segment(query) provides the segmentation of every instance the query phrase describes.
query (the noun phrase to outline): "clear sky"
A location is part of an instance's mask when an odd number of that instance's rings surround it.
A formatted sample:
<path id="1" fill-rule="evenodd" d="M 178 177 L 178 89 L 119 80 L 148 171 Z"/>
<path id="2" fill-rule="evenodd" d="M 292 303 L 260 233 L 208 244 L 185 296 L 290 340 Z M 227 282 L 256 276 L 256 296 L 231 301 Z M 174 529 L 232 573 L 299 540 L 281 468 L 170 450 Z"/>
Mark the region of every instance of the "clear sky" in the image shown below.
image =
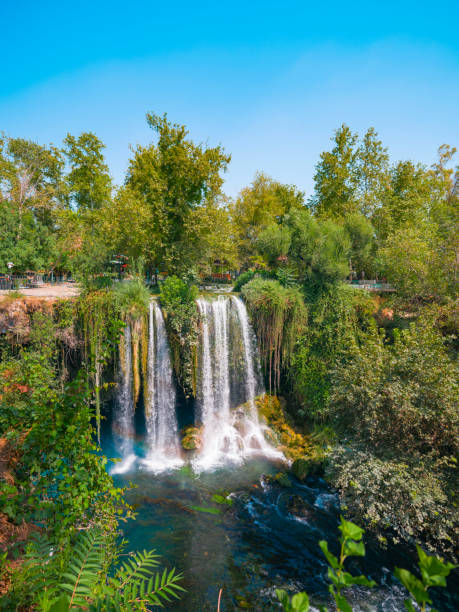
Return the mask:
<path id="1" fill-rule="evenodd" d="M 329 147 L 331 134 L 343 121 L 360 134 L 373 125 L 394 158 L 433 163 L 438 145 L 446 142 L 459 147 L 459 3 L 446 0 L 438 3 L 408 0 L 371 2 L 269 1 L 198 2 L 119 0 L 28 1 L 0 0 L 0 131 L 46 143 L 60 144 L 67 132 L 93 131 L 107 144 L 106 155 L 115 182 L 122 183 L 131 145 L 149 143 L 152 134 L 145 122 L 145 112 L 168 113 L 170 120 L 187 125 L 193 140 L 223 145 L 232 157 L 224 189 L 232 196 L 251 181 L 256 170 L 261 170 L 282 181 L 295 184 L 310 194 L 314 167 L 321 151 Z"/>

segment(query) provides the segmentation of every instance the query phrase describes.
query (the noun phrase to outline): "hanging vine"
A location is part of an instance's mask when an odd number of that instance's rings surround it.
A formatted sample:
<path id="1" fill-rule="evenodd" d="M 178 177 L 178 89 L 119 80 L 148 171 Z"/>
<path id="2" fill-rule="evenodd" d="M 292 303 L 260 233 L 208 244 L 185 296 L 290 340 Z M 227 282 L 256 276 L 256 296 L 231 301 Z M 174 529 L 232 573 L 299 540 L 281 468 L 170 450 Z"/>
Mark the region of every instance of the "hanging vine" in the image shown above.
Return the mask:
<path id="1" fill-rule="evenodd" d="M 279 390 L 282 370 L 289 364 L 294 347 L 297 340 L 305 330 L 307 325 L 307 312 L 302 295 L 298 289 L 284 287 L 274 280 L 266 280 L 257 277 L 243 287 L 242 294 L 247 304 L 257 336 L 259 349 L 262 363 L 267 379 L 269 391 L 274 393 Z"/>
<path id="2" fill-rule="evenodd" d="M 102 386 L 102 370 L 116 350 L 123 324 L 120 320 L 113 292 L 107 289 L 93 291 L 88 291 L 81 296 L 78 305 L 78 312 L 81 323 L 83 340 L 83 356 L 89 382 L 93 391 L 96 411 L 96 417 L 97 437 L 100 442 L 100 410 L 101 406 L 100 393 Z"/>

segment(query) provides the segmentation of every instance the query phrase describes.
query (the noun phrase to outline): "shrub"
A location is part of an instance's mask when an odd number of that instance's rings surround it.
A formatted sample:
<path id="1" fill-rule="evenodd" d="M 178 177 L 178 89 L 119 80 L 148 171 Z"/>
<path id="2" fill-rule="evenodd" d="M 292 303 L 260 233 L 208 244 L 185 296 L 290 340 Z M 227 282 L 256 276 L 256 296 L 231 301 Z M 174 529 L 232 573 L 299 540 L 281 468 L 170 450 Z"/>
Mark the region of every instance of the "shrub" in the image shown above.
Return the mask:
<path id="1" fill-rule="evenodd" d="M 459 511 L 454 499 L 455 491 L 457 487 L 452 475 L 456 472 L 456 463 L 451 460 L 421 460 L 417 459 L 409 461 L 398 459 L 389 460 L 377 457 L 373 453 L 353 447 L 337 447 L 329 459 L 326 478 L 340 491 L 342 503 L 351 519 L 361 523 L 365 522 L 380 538 L 388 538 L 395 542 L 402 539 L 409 542 L 422 541 L 432 551 L 446 553 L 454 558 L 456 553 L 455 546 L 458 537 Z"/>
<path id="2" fill-rule="evenodd" d="M 353 344 L 345 361 L 337 365 L 332 377 L 332 390 L 330 400 L 330 417 L 340 430 L 377 450 L 401 448 L 405 454 L 430 453 L 437 455 L 453 455 L 459 452 L 458 367 L 448 356 L 441 336 L 426 318 L 411 326 L 407 330 L 396 333 L 393 345 L 385 343 L 383 335 L 375 331 L 368 333 L 363 344 Z"/>

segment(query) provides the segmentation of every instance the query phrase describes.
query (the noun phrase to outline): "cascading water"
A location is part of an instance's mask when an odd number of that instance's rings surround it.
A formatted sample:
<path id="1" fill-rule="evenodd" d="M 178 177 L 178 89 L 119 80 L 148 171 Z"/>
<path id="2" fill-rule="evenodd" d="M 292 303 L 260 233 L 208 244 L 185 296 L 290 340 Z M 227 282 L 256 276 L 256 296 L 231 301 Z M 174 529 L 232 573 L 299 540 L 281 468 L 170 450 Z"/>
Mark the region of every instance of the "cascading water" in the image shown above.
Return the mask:
<path id="1" fill-rule="evenodd" d="M 246 457 L 257 454 L 267 455 L 275 458 L 282 458 L 281 454 L 273 449 L 264 438 L 263 429 L 259 422 L 254 401 L 257 389 L 254 341 L 244 303 L 239 298 L 232 296 L 228 298 L 221 296 L 210 302 L 202 298 L 198 300 L 198 307 L 202 316 L 202 340 L 200 360 L 200 383 L 198 397 L 200 407 L 203 430 L 201 451 L 193 462 L 195 469 L 200 471 L 224 464 L 228 462 L 241 463 Z M 242 407 L 232 411 L 231 380 L 234 391 Z"/>
<path id="2" fill-rule="evenodd" d="M 148 454 L 144 462 L 146 466 L 154 471 L 177 467 L 183 463 L 180 454 L 177 420 L 175 410 L 176 396 L 171 364 L 167 335 L 162 311 L 156 302 L 151 302 L 149 314 L 148 374 L 145 392 L 147 397 L 145 412 L 147 435 Z"/>
<path id="3" fill-rule="evenodd" d="M 134 463 L 136 458 L 134 452 L 134 410 L 132 388 L 132 351 L 131 328 L 128 322 L 124 328 L 123 337 L 120 344 L 119 358 L 120 356 L 119 369 L 120 380 L 119 387 L 119 392 L 117 398 L 117 408 L 113 422 L 113 431 L 116 448 L 121 456 L 121 462 L 117 463 L 112 470 L 112 474 L 119 474 L 127 472 Z"/>

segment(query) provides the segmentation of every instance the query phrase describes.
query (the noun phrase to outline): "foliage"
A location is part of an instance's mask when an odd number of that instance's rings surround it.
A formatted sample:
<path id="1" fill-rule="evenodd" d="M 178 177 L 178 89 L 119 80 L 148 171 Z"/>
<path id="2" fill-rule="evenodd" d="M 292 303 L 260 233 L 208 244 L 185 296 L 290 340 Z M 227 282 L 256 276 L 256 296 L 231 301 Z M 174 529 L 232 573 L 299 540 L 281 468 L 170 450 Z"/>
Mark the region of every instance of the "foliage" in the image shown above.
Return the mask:
<path id="1" fill-rule="evenodd" d="M 281 223 L 285 215 L 294 209 L 301 209 L 304 205 L 304 194 L 294 186 L 282 184 L 261 173 L 257 173 L 251 185 L 243 189 L 236 200 L 230 208 L 236 238 L 241 261 L 244 267 L 252 265 L 256 262 L 261 234 L 269 227 L 276 223 Z"/>
<path id="2" fill-rule="evenodd" d="M 96 525 L 109 530 L 116 524 L 118 512 L 122 514 L 127 508 L 122 500 L 122 491 L 113 487 L 111 479 L 105 469 L 106 459 L 98 456 L 98 446 L 93 442 L 91 421 L 93 414 L 88 401 L 88 389 L 80 376 L 66 386 L 63 392 L 58 391 L 54 371 L 47 352 L 24 348 L 19 357 L 2 363 L 0 376 L 3 386 L 0 398 L 0 434 L 9 451 L 4 452 L 9 459 L 7 469 L 9 476 L 1 484 L 1 502 L 3 512 L 16 522 L 25 521 L 41 525 L 58 537 L 66 537 L 76 529 Z"/>
<path id="3" fill-rule="evenodd" d="M 170 276 L 162 283 L 160 298 L 164 313 L 171 347 L 174 369 L 178 380 L 186 395 L 196 395 L 196 368 L 199 314 L 196 302 L 198 292 L 196 286 L 188 284 L 183 280 L 175 276 Z"/>
<path id="4" fill-rule="evenodd" d="M 432 320 L 422 319 L 416 324 L 411 324 L 408 330 L 398 332 L 392 345 L 385 344 L 383 334 L 371 331 L 360 346 L 356 343 L 349 347 L 347 357 L 342 364 L 338 364 L 332 378 L 333 389 L 330 400 L 330 415 L 337 427 L 356 439 L 363 441 L 376 451 L 386 448 L 403 448 L 405 454 L 455 455 L 459 449 L 458 377 L 457 365 L 451 361 L 446 352 L 441 335 L 434 329 Z"/>
<path id="5" fill-rule="evenodd" d="M 238 276 L 237 280 L 234 284 L 233 289 L 234 292 L 240 292 L 244 285 L 245 285 L 249 282 L 254 278 L 256 274 L 256 270 L 247 270 Z"/>
<path id="6" fill-rule="evenodd" d="M 116 307 L 123 319 L 128 319 L 132 321 L 140 318 L 148 314 L 149 304 L 151 296 L 141 277 L 139 276 L 134 279 L 116 284 L 114 290 L 114 299 L 116 303 Z"/>
<path id="7" fill-rule="evenodd" d="M 179 598 L 184 589 L 179 584 L 182 578 L 174 569 L 158 571 L 158 556 L 152 551 L 131 553 L 125 561 L 116 564 L 123 547 L 114 547 L 111 537 L 96 529 L 79 532 L 74 542 L 56 553 L 56 547 L 53 542 L 42 536 L 31 542 L 28 549 L 25 566 L 17 577 L 9 598 L 11 602 L 19 588 L 25 588 L 28 596 L 37 607 L 44 612 L 64 612 L 68 610 L 109 611 L 146 611 L 154 607 L 163 607 L 163 604 Z M 24 600 L 23 593 L 17 593 L 20 599 Z"/>
<path id="8" fill-rule="evenodd" d="M 100 439 L 100 393 L 102 385 L 102 370 L 116 350 L 123 325 L 119 313 L 114 292 L 109 289 L 84 292 L 78 302 L 78 315 L 81 321 L 83 336 L 84 355 L 87 375 L 92 387 L 95 399 L 97 431 L 98 439 Z M 121 301 L 121 305 L 128 303 Z"/>
<path id="9" fill-rule="evenodd" d="M 316 220 L 307 210 L 293 211 L 286 221 L 291 233 L 291 244 L 289 252 L 289 260 L 295 264 L 300 280 L 309 291 L 319 292 L 328 286 L 345 279 L 349 272 L 349 258 L 351 245 L 348 233 L 341 226 L 330 220 Z"/>
<path id="10" fill-rule="evenodd" d="M 2 229 L 2 239 L 0 247 L 0 271 L 7 272 L 6 263 L 10 261 L 15 265 L 14 270 L 19 273 L 31 269 L 40 269 L 56 266 L 58 257 L 55 248 L 54 223 L 57 211 L 64 203 L 64 189 L 61 176 L 63 163 L 60 153 L 55 147 L 45 147 L 21 138 L 11 138 L 1 137 L 0 142 L 0 225 Z"/>
<path id="11" fill-rule="evenodd" d="M 421 541 L 432 551 L 446 553 L 454 558 L 455 553 L 454 546 L 458 536 L 457 483 L 457 463 L 450 459 L 411 458 L 404 456 L 391 459 L 379 456 L 370 449 L 363 450 L 351 445 L 344 447 L 337 447 L 329 458 L 327 473 L 327 478 L 340 492 L 343 505 L 352 520 L 366 523 L 382 542 Z"/>
<path id="12" fill-rule="evenodd" d="M 372 315 L 374 305 L 370 297 L 365 293 L 343 284 L 332 285 L 318 295 L 312 295 L 308 301 L 309 321 L 304 334 L 299 338 L 292 356 L 289 378 L 292 399 L 297 407 L 299 417 L 321 421 L 325 420 L 332 382 L 331 375 L 337 363 L 350 346 L 353 346 L 363 331 L 373 324 Z"/>
<path id="13" fill-rule="evenodd" d="M 274 224 L 269 226 L 261 232 L 258 238 L 257 245 L 258 250 L 263 255 L 270 266 L 277 266 L 279 258 L 286 256 L 289 251 L 291 240 L 290 230 L 287 226 Z"/>
<path id="14" fill-rule="evenodd" d="M 438 299 L 447 294 L 456 290 L 452 276 L 455 264 L 451 259 L 456 257 L 456 248 L 447 251 L 435 224 L 419 223 L 415 225 L 402 226 L 389 235 L 384 245 L 380 251 L 380 265 L 388 279 L 397 289 L 400 298 L 417 299 Z"/>
<path id="15" fill-rule="evenodd" d="M 356 202 L 354 197 L 356 186 L 355 168 L 357 155 L 354 147 L 357 140 L 357 135 L 352 133 L 349 127 L 344 124 L 336 130 L 333 138 L 334 146 L 331 152 L 323 152 L 320 156 L 320 161 L 317 165 L 314 177 L 315 185 L 315 193 L 311 201 L 311 205 L 320 216 L 328 216 L 337 217 L 356 211 Z"/>
<path id="16" fill-rule="evenodd" d="M 395 575 L 405 587 L 413 597 L 420 608 L 422 612 L 426 611 L 426 604 L 433 604 L 427 589 L 433 587 L 446 587 L 446 578 L 449 574 L 456 566 L 450 563 L 443 562 L 443 559 L 427 555 L 418 544 L 417 549 L 419 559 L 418 563 L 421 575 L 421 581 L 409 571 L 405 569 L 396 568 Z M 408 612 L 414 612 L 415 608 L 409 599 L 405 601 L 405 606 Z M 432 608 L 432 612 L 436 612 Z"/>
<path id="17" fill-rule="evenodd" d="M 363 273 L 371 278 L 375 267 L 374 259 L 375 241 L 375 231 L 370 221 L 363 215 L 354 213 L 347 216 L 344 220 L 344 227 L 350 239 L 351 244 L 350 257 L 352 269 L 357 277 Z"/>
<path id="18" fill-rule="evenodd" d="M 296 341 L 307 325 L 307 311 L 301 294 L 298 288 L 291 288 L 283 287 L 278 281 L 255 278 L 243 287 L 242 292 L 253 321 L 258 340 L 258 345 L 264 370 L 268 380 L 268 390 L 274 392 L 280 387 L 282 370 L 289 365 Z"/>
<path id="19" fill-rule="evenodd" d="M 369 128 L 359 145 L 357 134 L 353 133 L 347 125 L 343 124 L 336 130 L 332 139 L 334 146 L 332 150 L 321 153 L 314 178 L 315 184 L 315 192 L 309 203 L 318 216 L 339 219 L 355 214 L 359 214 L 370 217 L 379 209 L 387 189 L 389 171 L 387 150 L 382 145 L 374 128 Z"/>
<path id="20" fill-rule="evenodd" d="M 105 146 L 96 135 L 90 132 L 84 132 L 77 137 L 68 134 L 64 140 L 63 152 L 70 169 L 66 179 L 68 190 L 68 196 L 72 206 L 81 211 L 92 211 L 103 206 L 111 197 L 111 179 L 108 172 L 108 167 L 105 162 L 102 151 Z"/>
<path id="21" fill-rule="evenodd" d="M 162 263 L 167 272 L 184 271 L 184 261 L 190 263 L 183 251 L 190 242 L 186 232 L 187 224 L 193 211 L 207 200 L 211 200 L 219 194 L 222 182 L 220 174 L 226 167 L 230 159 L 220 147 L 208 148 L 188 140 L 185 126 L 170 123 L 165 115 L 161 117 L 148 113 L 147 122 L 157 135 L 157 142 L 145 147 L 138 146 L 128 168 L 127 186 L 137 198 L 142 200 L 151 211 L 150 239 L 155 242 L 155 260 Z"/>

